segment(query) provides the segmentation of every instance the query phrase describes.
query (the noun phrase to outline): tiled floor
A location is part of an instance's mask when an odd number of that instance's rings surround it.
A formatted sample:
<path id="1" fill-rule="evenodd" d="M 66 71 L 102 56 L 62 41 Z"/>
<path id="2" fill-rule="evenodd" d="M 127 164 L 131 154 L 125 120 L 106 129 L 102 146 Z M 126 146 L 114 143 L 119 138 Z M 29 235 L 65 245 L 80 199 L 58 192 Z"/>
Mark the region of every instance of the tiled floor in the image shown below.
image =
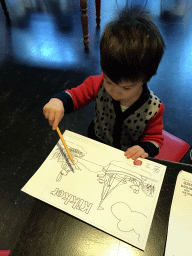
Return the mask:
<path id="1" fill-rule="evenodd" d="M 102 0 L 101 13 L 101 24 L 100 29 L 96 28 L 94 1 L 88 0 L 89 30 L 89 36 L 90 44 L 89 51 L 85 52 L 83 45 L 79 1 L 77 0 L 61 2 L 57 1 L 35 2 L 25 2 L 26 6 L 22 6 L 20 2 L 8 0 L 7 5 L 12 23 L 11 27 L 8 27 L 2 9 L 0 9 L 0 101 L 1 116 L 0 129 L 1 138 L 0 151 L 0 238 L 0 249 L 10 249 L 18 232 L 18 228 L 25 218 L 32 201 L 28 196 L 19 192 L 22 187 L 43 162 L 58 140 L 58 135 L 52 131 L 42 113 L 43 106 L 55 92 L 78 85 L 89 75 L 100 74 L 99 55 L 99 39 L 105 25 L 128 1 L 113 0 L 109 1 Z M 192 5 L 189 1 L 185 1 L 185 6 L 178 5 L 175 9 L 173 3 L 167 6 L 165 2 L 161 8 L 161 0 L 152 1 L 134 1 L 133 4 L 138 3 L 150 11 L 165 40 L 166 46 L 166 51 L 156 76 L 150 81 L 149 86 L 161 99 L 165 104 L 164 125 L 165 130 L 179 137 L 192 145 L 192 71 Z M 59 126 L 62 132 L 66 129 L 85 135 L 89 123 L 93 114 L 94 103 L 65 117 Z M 184 161 L 191 164 L 189 156 Z M 161 10 L 166 12 L 160 17 Z"/>

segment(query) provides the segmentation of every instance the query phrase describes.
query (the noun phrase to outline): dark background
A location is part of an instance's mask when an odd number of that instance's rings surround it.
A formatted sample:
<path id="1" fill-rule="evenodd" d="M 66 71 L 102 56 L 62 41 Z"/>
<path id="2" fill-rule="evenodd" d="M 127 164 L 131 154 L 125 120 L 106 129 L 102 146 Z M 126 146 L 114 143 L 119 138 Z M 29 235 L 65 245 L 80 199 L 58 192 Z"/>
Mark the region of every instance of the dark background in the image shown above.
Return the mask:
<path id="1" fill-rule="evenodd" d="M 106 23 L 116 15 L 117 11 L 124 7 L 128 1 L 114 0 L 109 1 L 101 0 L 101 27 L 96 29 L 94 1 L 88 0 L 89 30 L 89 51 L 84 50 L 82 34 L 80 5 L 78 0 L 64 1 L 62 5 L 59 1 L 31 1 L 24 6 L 23 2 L 10 1 L 6 1 L 11 20 L 11 26 L 8 26 L 2 9 L 0 7 L 0 114 L 1 118 L 0 127 L 0 135 L 1 139 L 0 148 L 0 249 L 11 249 L 19 233 L 19 227 L 27 217 L 32 205 L 33 198 L 19 191 L 37 170 L 46 158 L 59 139 L 57 133 L 51 129 L 43 115 L 42 109 L 52 95 L 59 91 L 76 86 L 89 76 L 100 74 L 99 53 L 99 42 L 102 31 Z M 191 131 L 192 121 L 192 8 L 190 1 L 162 1 L 158 0 L 152 1 L 134 1 L 132 5 L 138 4 L 150 11 L 165 40 L 166 50 L 156 76 L 149 82 L 149 86 L 165 105 L 164 124 L 164 129 L 192 145 L 192 136 Z M 65 117 L 59 125 L 62 132 L 67 129 L 86 136 L 87 127 L 93 116 L 94 104 L 93 102 L 87 106 Z M 182 162 L 191 164 L 189 153 Z"/>

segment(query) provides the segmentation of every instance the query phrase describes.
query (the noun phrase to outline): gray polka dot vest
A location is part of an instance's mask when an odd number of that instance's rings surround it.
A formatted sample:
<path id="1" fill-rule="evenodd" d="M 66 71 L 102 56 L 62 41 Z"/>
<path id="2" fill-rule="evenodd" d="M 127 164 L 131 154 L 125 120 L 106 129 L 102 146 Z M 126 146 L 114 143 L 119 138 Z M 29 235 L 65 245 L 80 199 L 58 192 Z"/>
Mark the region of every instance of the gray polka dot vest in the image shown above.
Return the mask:
<path id="1" fill-rule="evenodd" d="M 139 144 L 139 140 L 145 128 L 148 121 L 158 112 L 161 102 L 154 94 L 151 90 L 150 91 L 145 83 L 143 86 L 143 92 L 140 98 L 129 108 L 123 112 L 121 110 L 120 103 L 115 101 L 106 91 L 103 85 L 101 87 L 97 96 L 95 107 L 95 120 L 94 118 L 95 126 L 95 133 L 97 137 L 105 143 L 114 147 L 118 148 L 122 150 L 126 150 L 130 147 L 134 145 Z"/>

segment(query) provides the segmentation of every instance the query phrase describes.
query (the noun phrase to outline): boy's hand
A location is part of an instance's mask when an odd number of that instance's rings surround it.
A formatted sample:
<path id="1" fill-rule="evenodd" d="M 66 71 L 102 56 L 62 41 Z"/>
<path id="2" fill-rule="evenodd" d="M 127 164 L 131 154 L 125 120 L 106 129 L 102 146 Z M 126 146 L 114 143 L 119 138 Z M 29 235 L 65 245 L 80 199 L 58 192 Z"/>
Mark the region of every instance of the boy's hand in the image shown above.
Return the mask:
<path id="1" fill-rule="evenodd" d="M 124 154 L 128 159 L 131 158 L 134 160 L 140 157 L 144 158 L 148 157 L 148 153 L 145 152 L 144 149 L 137 145 L 130 147 Z"/>
<path id="2" fill-rule="evenodd" d="M 62 101 L 56 98 L 52 98 L 44 107 L 43 109 L 43 113 L 46 119 L 48 119 L 49 123 L 52 127 L 52 128 L 54 131 L 63 117 L 64 115 L 64 107 Z"/>

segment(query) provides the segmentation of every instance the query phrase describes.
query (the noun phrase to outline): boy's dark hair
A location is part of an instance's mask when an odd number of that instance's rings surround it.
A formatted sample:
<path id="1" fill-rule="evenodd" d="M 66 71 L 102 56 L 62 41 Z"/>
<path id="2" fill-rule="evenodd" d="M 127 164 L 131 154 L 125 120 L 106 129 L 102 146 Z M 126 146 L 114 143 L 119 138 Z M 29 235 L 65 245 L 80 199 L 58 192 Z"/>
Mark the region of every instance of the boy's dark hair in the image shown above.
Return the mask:
<path id="1" fill-rule="evenodd" d="M 122 81 L 137 81 L 142 79 L 144 82 L 148 82 L 156 72 L 164 52 L 165 45 L 162 37 L 158 29 L 149 17 L 149 13 L 142 9 L 137 7 L 130 9 L 126 9 L 121 12 L 116 20 L 109 23 L 102 34 L 100 45 L 100 53 L 101 69 L 114 83 L 118 83 Z"/>

